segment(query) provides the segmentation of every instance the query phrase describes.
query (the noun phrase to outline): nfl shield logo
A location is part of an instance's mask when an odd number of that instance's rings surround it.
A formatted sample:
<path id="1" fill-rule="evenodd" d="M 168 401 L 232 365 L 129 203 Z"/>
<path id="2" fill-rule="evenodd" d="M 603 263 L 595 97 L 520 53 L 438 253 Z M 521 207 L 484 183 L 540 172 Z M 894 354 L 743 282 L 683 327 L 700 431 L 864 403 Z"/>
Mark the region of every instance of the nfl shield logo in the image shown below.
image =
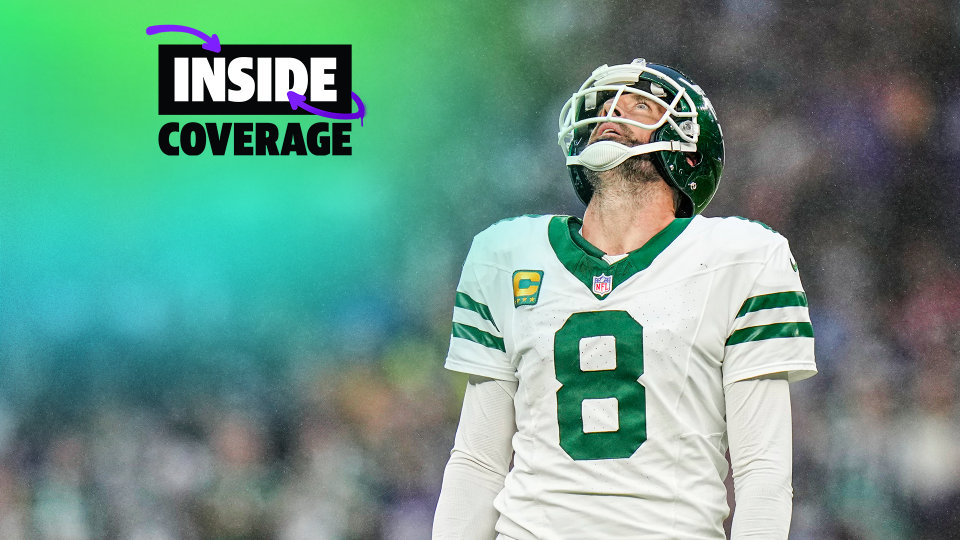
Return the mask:
<path id="1" fill-rule="evenodd" d="M 604 296 L 610 293 L 612 289 L 612 276 L 602 274 L 599 276 L 593 276 L 593 292 L 598 295 Z"/>

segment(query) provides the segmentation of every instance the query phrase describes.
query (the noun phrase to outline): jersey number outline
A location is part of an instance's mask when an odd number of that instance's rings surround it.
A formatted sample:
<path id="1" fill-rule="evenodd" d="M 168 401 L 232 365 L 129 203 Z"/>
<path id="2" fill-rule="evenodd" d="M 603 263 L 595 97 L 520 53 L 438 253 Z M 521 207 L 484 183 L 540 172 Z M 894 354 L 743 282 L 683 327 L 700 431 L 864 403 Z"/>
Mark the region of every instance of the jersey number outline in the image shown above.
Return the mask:
<path id="1" fill-rule="evenodd" d="M 556 378 L 562 385 L 557 391 L 557 414 L 560 446 L 574 461 L 629 458 L 646 440 L 646 390 L 638 380 L 643 373 L 643 327 L 625 311 L 610 310 L 573 313 L 556 333 L 554 340 L 554 365 Z M 611 336 L 615 339 L 616 364 L 614 368 L 591 371 L 581 370 L 580 341 L 585 338 Z M 618 430 L 584 433 L 583 402 L 588 399 L 607 399 L 612 397 L 617 399 Z"/>

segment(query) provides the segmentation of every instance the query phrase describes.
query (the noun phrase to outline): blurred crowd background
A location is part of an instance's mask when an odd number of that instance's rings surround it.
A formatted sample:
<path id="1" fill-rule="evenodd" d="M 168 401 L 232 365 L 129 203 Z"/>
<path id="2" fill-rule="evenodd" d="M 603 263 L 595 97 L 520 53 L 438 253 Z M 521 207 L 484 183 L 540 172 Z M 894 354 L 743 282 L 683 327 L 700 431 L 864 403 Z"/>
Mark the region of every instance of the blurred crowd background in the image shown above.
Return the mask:
<path id="1" fill-rule="evenodd" d="M 960 403 L 957 389 L 960 346 L 960 174 L 960 6 L 941 0 L 847 0 L 725 0 L 721 2 L 595 2 L 526 0 L 439 6 L 418 32 L 454 34 L 435 60 L 449 63 L 442 91 L 426 90 L 412 137 L 411 182 L 387 204 L 393 232 L 378 240 L 385 257 L 364 290 L 364 267 L 332 269 L 327 258 L 285 254 L 299 270 L 268 287 L 249 275 L 220 283 L 211 296 L 204 280 L 185 270 L 181 278 L 203 290 L 172 303 L 147 271 L 126 270 L 133 281 L 109 293 L 112 316 L 85 317 L 84 303 L 69 295 L 14 304 L 39 311 L 29 317 L 5 308 L 0 343 L 0 538 L 7 540 L 344 540 L 429 538 L 433 511 L 455 431 L 465 378 L 443 370 L 455 287 L 471 237 L 499 219 L 526 213 L 581 214 L 555 140 L 560 106 L 595 67 L 643 58 L 681 68 L 705 89 L 717 109 L 726 140 L 727 167 L 708 216 L 739 215 L 764 222 L 789 238 L 810 300 L 820 374 L 792 387 L 794 423 L 794 540 L 940 540 L 960 538 Z M 332 280 L 348 282 L 332 289 L 339 300 L 317 293 Z"/>

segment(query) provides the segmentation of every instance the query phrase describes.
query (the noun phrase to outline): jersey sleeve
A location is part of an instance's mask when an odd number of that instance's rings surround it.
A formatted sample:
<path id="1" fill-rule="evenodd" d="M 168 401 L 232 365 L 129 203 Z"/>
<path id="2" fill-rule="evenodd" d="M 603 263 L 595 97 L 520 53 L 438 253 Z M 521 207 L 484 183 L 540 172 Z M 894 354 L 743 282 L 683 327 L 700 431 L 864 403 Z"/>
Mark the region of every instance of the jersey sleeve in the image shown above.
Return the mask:
<path id="1" fill-rule="evenodd" d="M 492 257 L 484 247 L 484 243 L 478 236 L 473 243 L 464 265 L 455 298 L 450 346 L 445 363 L 446 368 L 455 371 L 509 381 L 517 381 L 516 366 L 512 363 L 508 354 L 508 344 L 504 338 L 504 330 L 510 314 L 502 289 L 505 282 L 504 271 L 490 261 Z"/>
<path id="2" fill-rule="evenodd" d="M 808 378 L 817 372 L 814 357 L 814 341 L 806 294 L 803 289 L 796 264 L 785 238 L 772 252 L 762 267 L 733 319 L 725 344 L 722 368 L 724 386 L 740 380 L 778 372 L 786 372 L 790 382 Z"/>

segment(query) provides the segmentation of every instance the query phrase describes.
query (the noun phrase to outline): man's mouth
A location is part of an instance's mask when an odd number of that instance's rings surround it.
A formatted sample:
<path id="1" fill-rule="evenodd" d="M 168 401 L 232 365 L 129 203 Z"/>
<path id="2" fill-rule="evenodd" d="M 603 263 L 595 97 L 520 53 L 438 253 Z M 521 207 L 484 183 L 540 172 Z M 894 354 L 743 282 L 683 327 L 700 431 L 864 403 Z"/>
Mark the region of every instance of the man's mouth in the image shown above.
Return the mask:
<path id="1" fill-rule="evenodd" d="M 608 123 L 601 124 L 597 129 L 596 138 L 613 135 L 622 136 L 624 135 L 620 130 L 615 123 L 606 122 Z"/>

